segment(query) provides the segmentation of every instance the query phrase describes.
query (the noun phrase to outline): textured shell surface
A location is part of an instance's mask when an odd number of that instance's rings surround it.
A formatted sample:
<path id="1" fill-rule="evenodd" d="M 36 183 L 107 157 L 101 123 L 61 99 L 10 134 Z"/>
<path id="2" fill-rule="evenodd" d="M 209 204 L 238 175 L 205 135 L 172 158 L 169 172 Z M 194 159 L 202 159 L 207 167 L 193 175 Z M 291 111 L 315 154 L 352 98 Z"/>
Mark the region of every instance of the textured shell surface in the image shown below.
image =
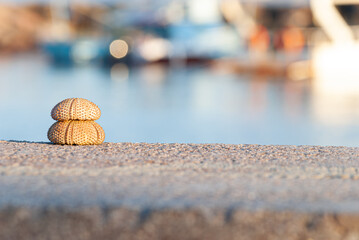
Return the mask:
<path id="1" fill-rule="evenodd" d="M 48 139 L 52 142 L 56 144 L 77 145 L 92 145 L 104 143 L 105 135 L 104 131 L 100 125 L 93 121 L 86 121 L 70 120 L 65 121 L 60 121 L 53 124 L 50 128 L 48 132 Z"/>
<path id="2" fill-rule="evenodd" d="M 100 118 L 101 114 L 101 112 L 98 106 L 92 102 L 86 99 L 80 98 L 69 98 L 64 100 L 59 103 L 52 109 L 51 113 L 51 117 L 55 120 L 59 121 L 72 120 L 96 120 Z"/>

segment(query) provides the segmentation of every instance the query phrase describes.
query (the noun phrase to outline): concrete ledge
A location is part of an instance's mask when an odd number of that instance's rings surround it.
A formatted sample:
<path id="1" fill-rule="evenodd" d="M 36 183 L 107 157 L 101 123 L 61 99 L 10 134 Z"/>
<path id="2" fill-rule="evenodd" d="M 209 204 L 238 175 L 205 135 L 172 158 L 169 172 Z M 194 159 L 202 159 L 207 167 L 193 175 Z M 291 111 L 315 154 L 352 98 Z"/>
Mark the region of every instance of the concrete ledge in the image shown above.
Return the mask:
<path id="1" fill-rule="evenodd" d="M 99 146 L 62 146 L 44 143 L 0 141 L 0 239 L 275 239 L 359 239 L 359 148 L 307 146 L 274 146 L 207 144 L 157 144 L 135 143 L 106 143 Z"/>

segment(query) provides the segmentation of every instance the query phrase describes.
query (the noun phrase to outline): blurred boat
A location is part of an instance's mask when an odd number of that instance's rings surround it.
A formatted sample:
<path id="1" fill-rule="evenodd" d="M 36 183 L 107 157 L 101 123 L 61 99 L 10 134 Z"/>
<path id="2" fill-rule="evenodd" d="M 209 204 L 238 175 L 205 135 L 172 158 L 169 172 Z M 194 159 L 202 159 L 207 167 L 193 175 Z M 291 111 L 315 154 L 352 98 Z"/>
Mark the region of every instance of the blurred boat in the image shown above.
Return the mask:
<path id="1" fill-rule="evenodd" d="M 75 39 L 77 40 L 65 41 L 57 41 L 41 42 L 40 47 L 44 52 L 50 58 L 54 64 L 64 65 L 83 64 L 92 64 L 111 65 L 115 62 L 124 62 L 128 63 L 130 58 L 127 53 L 120 59 L 114 58 L 109 49 L 111 41 L 99 39 Z"/>
<path id="2" fill-rule="evenodd" d="M 235 0 L 195 0 L 185 2 L 169 1 L 162 4 L 160 9 L 153 7 L 140 12 L 132 8 L 124 10 L 127 6 L 117 5 L 118 8 L 106 6 L 104 11 L 99 15 L 89 9 L 58 3 L 52 5 L 52 24 L 49 31 L 45 32 L 44 37 L 39 44 L 44 51 L 56 64 L 75 64 L 98 63 L 108 66 L 118 62 L 124 62 L 130 65 L 145 64 L 157 62 L 180 65 L 198 63 L 219 62 L 228 63 L 227 59 L 238 59 L 236 70 L 272 74 L 280 74 L 288 63 L 288 57 L 277 56 L 282 54 L 273 54 L 273 51 L 280 52 L 286 51 L 290 53 L 294 49 L 303 49 L 305 44 L 302 30 L 298 28 L 271 29 L 270 27 L 276 28 L 276 22 L 271 26 L 265 26 L 258 23 L 259 19 L 251 19 L 239 2 Z M 75 12 L 89 21 L 93 21 L 101 30 L 102 37 L 97 33 L 96 37 L 79 32 L 74 26 L 70 17 Z M 268 14 L 277 14 L 274 9 L 281 8 L 299 7 L 291 1 L 283 1 L 279 4 L 273 4 L 275 1 L 259 1 L 256 5 L 265 18 Z M 231 18 L 231 10 L 240 13 Z M 307 1 L 306 3 L 299 6 L 307 9 Z M 226 7 L 219 6 L 223 3 L 227 3 Z M 265 55 L 265 57 L 258 57 L 253 55 Z M 295 61 L 303 59 L 296 57 Z M 235 63 L 231 63 L 232 68 Z"/>

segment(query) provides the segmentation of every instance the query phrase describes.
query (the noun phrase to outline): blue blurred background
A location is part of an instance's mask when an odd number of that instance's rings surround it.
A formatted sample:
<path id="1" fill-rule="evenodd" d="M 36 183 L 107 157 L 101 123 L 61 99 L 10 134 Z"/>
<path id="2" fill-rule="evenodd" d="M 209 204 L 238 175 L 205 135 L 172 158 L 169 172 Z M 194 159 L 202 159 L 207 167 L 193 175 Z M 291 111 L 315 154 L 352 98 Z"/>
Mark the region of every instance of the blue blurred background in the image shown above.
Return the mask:
<path id="1" fill-rule="evenodd" d="M 47 131 L 53 122 L 49 114 L 54 105 L 65 98 L 78 97 L 89 99 L 98 105 L 102 111 L 102 116 L 97 122 L 105 129 L 106 141 L 115 142 L 155 142 L 280 144 L 299 145 L 336 145 L 357 146 L 359 138 L 359 44 L 357 39 L 359 22 L 359 5 L 356 1 L 298 0 L 285 1 L 277 0 L 191 0 L 173 1 L 169 0 L 103 1 L 35 1 L 18 0 L 0 3 L 0 140 L 47 141 Z"/>

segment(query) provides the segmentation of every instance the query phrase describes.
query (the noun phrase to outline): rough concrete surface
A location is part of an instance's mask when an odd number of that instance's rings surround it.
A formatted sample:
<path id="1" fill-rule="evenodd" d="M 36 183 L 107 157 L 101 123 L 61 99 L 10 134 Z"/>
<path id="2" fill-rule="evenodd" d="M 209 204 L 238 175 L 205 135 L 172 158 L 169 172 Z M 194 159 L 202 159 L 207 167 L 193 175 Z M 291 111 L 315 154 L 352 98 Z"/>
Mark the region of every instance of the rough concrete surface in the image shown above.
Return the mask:
<path id="1" fill-rule="evenodd" d="M 43 143 L 0 141 L 0 239 L 135 239 L 324 239 L 359 239 L 359 148 L 308 146 L 275 146 L 208 144 L 158 144 L 136 143 L 107 143 L 97 146 L 63 146 Z"/>

